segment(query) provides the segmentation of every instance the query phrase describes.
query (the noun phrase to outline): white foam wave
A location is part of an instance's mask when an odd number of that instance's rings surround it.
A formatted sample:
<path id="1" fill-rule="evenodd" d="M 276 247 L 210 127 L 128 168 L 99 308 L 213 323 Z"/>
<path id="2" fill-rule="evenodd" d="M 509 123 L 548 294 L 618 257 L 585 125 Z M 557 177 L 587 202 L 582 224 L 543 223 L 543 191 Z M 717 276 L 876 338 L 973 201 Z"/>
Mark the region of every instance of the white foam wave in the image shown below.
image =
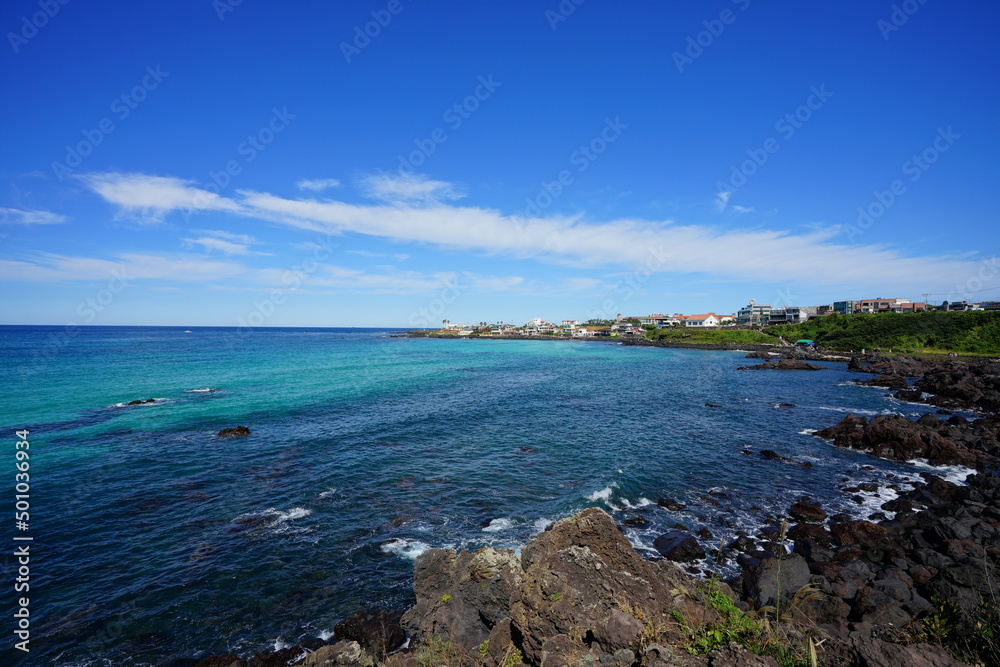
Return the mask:
<path id="1" fill-rule="evenodd" d="M 542 532 L 549 526 L 553 524 L 552 520 L 543 517 L 536 520 L 533 525 L 534 530 L 538 533 Z"/>
<path id="2" fill-rule="evenodd" d="M 874 416 L 889 415 L 895 415 L 900 413 L 897 411 L 886 409 L 880 411 L 854 408 L 835 407 L 825 406 L 818 406 L 818 409 L 846 413 L 852 413 L 856 415 Z"/>
<path id="3" fill-rule="evenodd" d="M 431 547 L 421 541 L 398 538 L 384 544 L 380 548 L 383 553 L 391 553 L 406 559 L 414 560 L 421 554 Z"/>
<path id="4" fill-rule="evenodd" d="M 338 491 L 337 490 L 336 488 L 331 488 L 326 491 L 319 493 L 318 496 L 320 498 L 327 498 L 331 496 Z"/>
<path id="5" fill-rule="evenodd" d="M 859 492 L 855 494 L 863 499 L 861 503 L 851 504 L 855 506 L 850 509 L 848 513 L 858 518 L 868 520 L 870 515 L 879 512 L 883 513 L 889 521 L 895 517 L 895 512 L 887 511 L 881 507 L 883 504 L 899 497 L 899 494 L 893 489 L 886 487 L 880 487 L 876 492 Z"/>
<path id="6" fill-rule="evenodd" d="M 807 428 L 797 432 L 798 434 L 805 435 L 812 435 L 818 431 L 818 429 L 813 429 Z"/>
<path id="7" fill-rule="evenodd" d="M 513 527 L 514 523 L 511 519 L 505 518 L 500 518 L 491 520 L 490 524 L 482 529 L 485 532 L 497 532 L 509 529 Z"/>
<path id="8" fill-rule="evenodd" d="M 272 508 L 261 511 L 251 512 L 242 514 L 233 519 L 232 523 L 243 526 L 252 533 L 262 533 L 266 532 L 279 533 L 291 532 L 295 533 L 306 532 L 312 529 L 293 528 L 288 524 L 295 520 L 307 517 L 311 514 L 312 510 L 299 507 L 295 507 L 287 511 L 282 511 Z"/>
<path id="9" fill-rule="evenodd" d="M 608 502 L 613 492 L 613 484 L 585 497 L 588 500 L 594 502 L 601 500 Z"/>
<path id="10" fill-rule="evenodd" d="M 284 513 L 278 511 L 278 520 L 282 522 L 303 518 L 310 515 L 313 511 L 304 508 L 296 507 Z"/>
<path id="11" fill-rule="evenodd" d="M 965 484 L 967 476 L 977 473 L 975 469 L 962 466 L 937 466 L 931 465 L 927 459 L 915 459 L 907 462 L 925 471 L 927 471 L 947 481 L 958 484 Z"/>
<path id="12" fill-rule="evenodd" d="M 216 388 L 199 388 L 197 389 L 192 389 L 184 390 L 184 393 L 208 393 L 218 391 Z"/>

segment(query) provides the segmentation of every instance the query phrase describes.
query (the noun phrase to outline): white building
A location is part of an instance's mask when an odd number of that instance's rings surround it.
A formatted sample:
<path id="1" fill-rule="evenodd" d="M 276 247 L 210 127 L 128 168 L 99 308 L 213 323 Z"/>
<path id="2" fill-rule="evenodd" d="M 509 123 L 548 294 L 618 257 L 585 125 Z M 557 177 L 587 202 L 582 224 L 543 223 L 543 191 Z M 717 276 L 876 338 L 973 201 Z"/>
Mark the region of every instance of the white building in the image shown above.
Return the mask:
<path id="1" fill-rule="evenodd" d="M 683 320 L 684 326 L 691 327 L 706 327 L 719 326 L 721 320 L 713 313 L 709 313 L 705 314 L 697 314 L 685 316 Z"/>

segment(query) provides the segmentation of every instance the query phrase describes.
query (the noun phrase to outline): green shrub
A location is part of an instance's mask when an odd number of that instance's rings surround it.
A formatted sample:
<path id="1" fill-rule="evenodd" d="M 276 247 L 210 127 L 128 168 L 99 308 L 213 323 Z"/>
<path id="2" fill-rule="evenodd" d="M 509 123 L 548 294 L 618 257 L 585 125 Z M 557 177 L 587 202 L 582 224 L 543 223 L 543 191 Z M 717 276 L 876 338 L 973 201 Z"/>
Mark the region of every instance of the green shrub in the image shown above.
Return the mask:
<path id="1" fill-rule="evenodd" d="M 773 326 L 765 329 L 766 333 L 793 341 L 802 338 L 811 339 L 826 348 L 843 351 L 879 348 L 913 352 L 953 352 L 986 355 L 1000 354 L 1000 311 L 937 312 L 929 311 L 917 313 L 891 313 L 823 316 L 802 324 Z"/>
<path id="2" fill-rule="evenodd" d="M 718 614 L 719 620 L 707 624 L 697 629 L 687 628 L 679 614 L 673 616 L 679 620 L 681 628 L 688 635 L 687 651 L 693 655 L 703 655 L 734 641 L 755 654 L 771 656 L 783 667 L 809 667 L 811 663 L 810 656 L 814 649 L 809 639 L 791 639 L 781 630 L 780 623 L 772 625 L 766 615 L 760 613 L 744 612 L 737 607 L 725 592 L 720 589 L 717 578 L 711 578 L 701 584 L 707 605 Z"/>

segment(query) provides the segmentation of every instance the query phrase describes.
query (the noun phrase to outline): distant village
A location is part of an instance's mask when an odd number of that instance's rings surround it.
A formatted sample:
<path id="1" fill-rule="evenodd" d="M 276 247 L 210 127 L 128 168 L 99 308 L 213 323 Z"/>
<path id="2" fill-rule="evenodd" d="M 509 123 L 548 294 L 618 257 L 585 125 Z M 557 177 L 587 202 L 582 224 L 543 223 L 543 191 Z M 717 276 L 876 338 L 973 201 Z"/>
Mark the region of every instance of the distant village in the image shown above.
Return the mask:
<path id="1" fill-rule="evenodd" d="M 520 326 L 507 323 L 453 323 L 448 320 L 443 320 L 441 330 L 459 335 L 500 336 L 529 336 L 550 335 L 578 337 L 603 336 L 642 336 L 650 326 L 657 329 L 690 327 L 707 328 L 716 327 L 749 328 L 802 323 L 815 318 L 835 314 L 843 315 L 885 313 L 912 313 L 930 310 L 953 311 L 1000 310 L 1000 300 L 972 303 L 965 301 L 945 302 L 936 305 L 899 298 L 878 298 L 840 301 L 829 305 L 773 308 L 769 305 L 757 304 L 753 299 L 735 314 L 718 314 L 711 312 L 700 314 L 654 314 L 639 316 L 625 316 L 618 314 L 614 320 L 592 319 L 582 323 L 578 320 L 563 320 L 557 324 L 537 317 Z"/>

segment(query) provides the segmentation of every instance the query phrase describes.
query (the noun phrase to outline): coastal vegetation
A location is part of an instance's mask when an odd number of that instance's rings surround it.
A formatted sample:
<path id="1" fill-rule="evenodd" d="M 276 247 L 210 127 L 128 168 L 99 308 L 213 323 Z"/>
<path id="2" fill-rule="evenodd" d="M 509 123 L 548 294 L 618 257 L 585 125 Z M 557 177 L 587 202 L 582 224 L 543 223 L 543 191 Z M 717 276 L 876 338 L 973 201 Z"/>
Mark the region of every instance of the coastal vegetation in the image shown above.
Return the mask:
<path id="1" fill-rule="evenodd" d="M 588 330 L 579 334 L 577 322 L 543 329 L 491 325 L 466 330 L 450 329 L 412 331 L 408 335 L 474 338 L 495 338 L 540 336 L 551 339 L 598 337 L 644 339 L 659 345 L 685 347 L 697 345 L 716 350 L 718 346 L 765 345 L 786 346 L 804 338 L 830 351 L 845 352 L 866 350 L 907 354 L 949 354 L 989 356 L 1000 355 L 1000 311 L 923 311 L 914 313 L 834 314 L 817 317 L 801 324 L 778 325 L 751 329 L 728 326 L 695 327 L 674 325 L 658 328 L 652 325 L 642 325 L 633 317 L 618 323 L 611 320 L 590 320 L 582 326 Z"/>
<path id="2" fill-rule="evenodd" d="M 693 344 L 701 344 L 710 345 L 731 343 L 736 344 L 780 344 L 780 340 L 775 336 L 755 330 L 747 330 L 712 328 L 664 328 L 647 331 L 647 338 L 654 341 L 672 341 Z"/>
<path id="3" fill-rule="evenodd" d="M 916 313 L 898 313 L 830 315 L 814 319 L 802 324 L 773 326 L 765 329 L 765 333 L 791 340 L 809 339 L 828 349 L 845 351 L 877 348 L 902 352 L 943 353 L 951 352 L 980 355 L 1000 355 L 1000 311 L 980 311 L 958 312 L 925 311 Z"/>
<path id="4" fill-rule="evenodd" d="M 704 605 L 713 612 L 716 620 L 700 626 L 688 627 L 681 613 L 675 611 L 674 616 L 689 640 L 685 648 L 691 655 L 702 655 L 735 642 L 755 654 L 773 657 L 783 667 L 809 667 L 815 664 L 815 645 L 812 639 L 797 629 L 790 633 L 783 625 L 781 621 L 789 621 L 794 615 L 787 610 L 793 610 L 805 600 L 816 600 L 815 588 L 808 584 L 792 600 L 787 609 L 779 613 L 776 607 L 757 611 L 743 611 L 735 605 L 730 595 L 722 591 L 719 578 L 711 578 L 694 584 L 704 593 Z M 768 615 L 768 611 L 773 612 L 773 621 Z"/>

